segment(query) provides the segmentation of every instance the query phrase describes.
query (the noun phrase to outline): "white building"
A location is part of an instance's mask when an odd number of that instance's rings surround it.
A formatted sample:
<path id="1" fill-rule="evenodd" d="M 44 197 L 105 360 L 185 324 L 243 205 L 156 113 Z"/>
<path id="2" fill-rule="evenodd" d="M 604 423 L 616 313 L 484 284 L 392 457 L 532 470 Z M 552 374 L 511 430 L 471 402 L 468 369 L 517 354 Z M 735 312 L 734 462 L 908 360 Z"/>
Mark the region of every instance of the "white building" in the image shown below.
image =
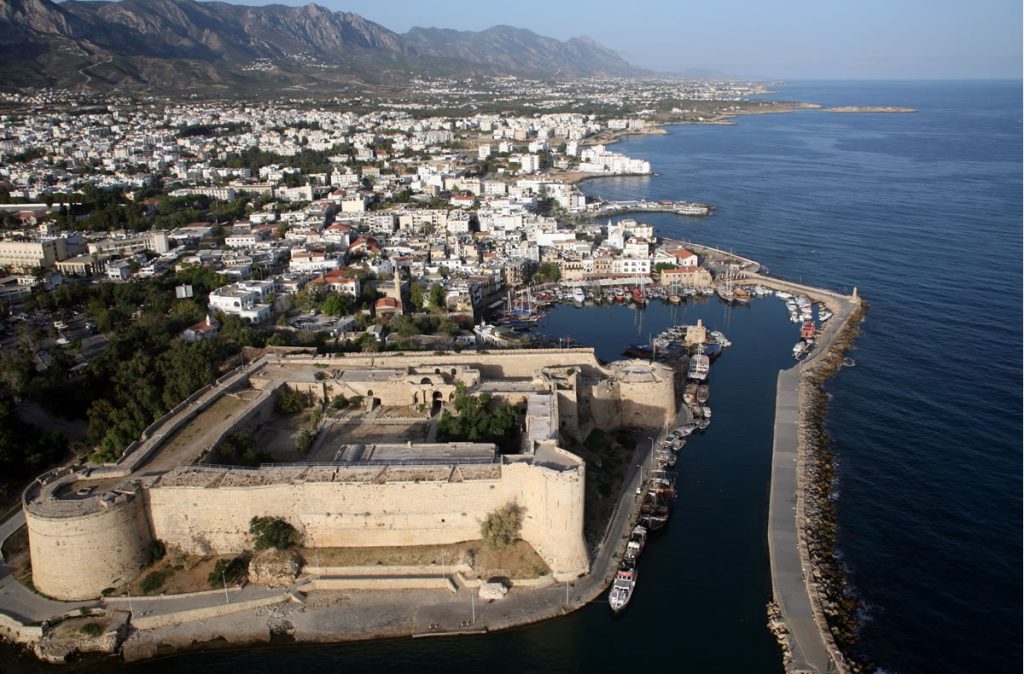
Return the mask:
<path id="1" fill-rule="evenodd" d="M 260 281 L 250 280 L 236 283 L 216 289 L 209 294 L 209 309 L 231 315 L 235 315 L 254 323 L 259 323 L 269 318 L 271 314 L 271 306 L 264 302 L 272 292 L 274 285 L 273 281 Z"/>
<path id="2" fill-rule="evenodd" d="M 339 267 L 341 262 L 338 258 L 330 257 L 325 252 L 315 251 L 292 250 L 289 265 L 289 270 L 293 272 L 319 272 L 331 270 Z"/>

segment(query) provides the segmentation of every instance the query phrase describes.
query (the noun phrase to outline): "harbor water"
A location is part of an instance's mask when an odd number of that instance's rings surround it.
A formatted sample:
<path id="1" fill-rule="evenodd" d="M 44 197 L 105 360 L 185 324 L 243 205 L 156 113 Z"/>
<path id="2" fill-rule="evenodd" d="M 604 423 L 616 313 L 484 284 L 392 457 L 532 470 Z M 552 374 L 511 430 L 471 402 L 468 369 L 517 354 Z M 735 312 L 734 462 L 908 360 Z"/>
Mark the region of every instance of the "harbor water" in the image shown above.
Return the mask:
<path id="1" fill-rule="evenodd" d="M 661 236 L 695 240 L 759 260 L 778 276 L 838 290 L 858 288 L 871 305 L 853 356 L 857 367 L 842 369 L 827 387 L 832 397 L 827 426 L 839 456 L 838 507 L 842 559 L 865 609 L 860 654 L 890 673 L 1017 671 L 1021 656 L 1021 82 L 815 83 L 786 86 L 775 98 L 839 105 L 914 106 L 912 114 L 835 114 L 818 111 L 740 117 L 733 126 L 676 126 L 665 136 L 629 137 L 614 149 L 652 162 L 657 176 L 588 180 L 583 190 L 610 199 L 684 199 L 713 203 L 717 211 L 707 218 L 643 214 Z M 560 306 L 552 310 L 539 329 L 552 337 L 573 337 L 610 361 L 630 342 L 642 342 L 668 325 L 702 320 L 734 342 L 710 370 L 714 423 L 679 454 L 679 502 L 666 530 L 653 537 L 642 560 L 635 597 L 622 616 L 613 616 L 603 600 L 563 618 L 483 637 L 244 649 L 186 654 L 129 666 L 108 662 L 83 668 L 94 671 L 221 673 L 299 671 L 624 671 L 642 663 L 684 671 L 781 672 L 780 653 L 765 625 L 770 586 L 765 535 L 776 373 L 793 362 L 789 352 L 798 335 L 780 300 L 760 299 L 748 308 L 728 309 L 713 298 L 676 307 L 655 301 L 646 309 Z M 23 660 L 15 671 L 39 668 Z"/>

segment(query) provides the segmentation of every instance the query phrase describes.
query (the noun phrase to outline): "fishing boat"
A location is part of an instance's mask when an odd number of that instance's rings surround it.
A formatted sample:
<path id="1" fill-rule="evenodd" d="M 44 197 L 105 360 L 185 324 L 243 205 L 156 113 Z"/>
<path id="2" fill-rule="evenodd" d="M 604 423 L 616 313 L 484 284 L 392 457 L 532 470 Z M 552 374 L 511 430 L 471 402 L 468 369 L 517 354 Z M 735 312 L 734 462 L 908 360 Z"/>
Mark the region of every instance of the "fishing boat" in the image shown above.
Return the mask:
<path id="1" fill-rule="evenodd" d="M 674 466 L 677 460 L 676 455 L 670 448 L 666 449 L 661 449 L 655 452 L 654 457 L 655 464 L 661 467 L 665 467 L 670 468 Z"/>
<path id="2" fill-rule="evenodd" d="M 687 372 L 687 378 L 703 382 L 706 378 L 710 367 L 710 359 L 705 355 L 702 347 L 698 345 L 698 351 L 690 359 Z"/>
<path id="3" fill-rule="evenodd" d="M 639 287 L 635 287 L 630 289 L 630 294 L 633 302 L 639 305 L 643 305 L 646 302 L 643 291 Z"/>
<path id="4" fill-rule="evenodd" d="M 623 354 L 629 356 L 637 358 L 649 359 L 653 357 L 653 350 L 649 345 L 643 344 L 636 343 L 628 345 L 623 351 Z"/>
<path id="5" fill-rule="evenodd" d="M 575 287 L 572 292 L 572 300 L 578 304 L 582 304 L 586 298 L 584 290 L 580 287 Z"/>
<path id="6" fill-rule="evenodd" d="M 712 343 L 708 344 L 705 344 L 703 348 L 704 354 L 710 359 L 714 359 L 718 357 L 723 351 L 723 345 L 716 343 Z"/>
<path id="7" fill-rule="evenodd" d="M 657 491 L 647 491 L 644 495 L 644 499 L 641 505 L 640 512 L 640 521 L 647 529 L 652 531 L 662 529 L 668 521 L 671 511 L 671 506 L 672 498 Z"/>
<path id="8" fill-rule="evenodd" d="M 695 395 L 696 401 L 702 404 L 706 403 L 709 399 L 710 395 L 710 389 L 708 385 L 704 385 L 697 386 Z"/>
<path id="9" fill-rule="evenodd" d="M 635 525 L 631 533 L 624 554 L 624 558 L 634 562 L 639 558 L 645 547 L 647 536 L 647 529 L 641 525 Z"/>
<path id="10" fill-rule="evenodd" d="M 613 582 L 612 588 L 609 594 L 609 603 L 613 612 L 617 613 L 623 610 L 628 604 L 634 591 L 637 578 L 637 569 L 635 563 L 623 560 Z"/>

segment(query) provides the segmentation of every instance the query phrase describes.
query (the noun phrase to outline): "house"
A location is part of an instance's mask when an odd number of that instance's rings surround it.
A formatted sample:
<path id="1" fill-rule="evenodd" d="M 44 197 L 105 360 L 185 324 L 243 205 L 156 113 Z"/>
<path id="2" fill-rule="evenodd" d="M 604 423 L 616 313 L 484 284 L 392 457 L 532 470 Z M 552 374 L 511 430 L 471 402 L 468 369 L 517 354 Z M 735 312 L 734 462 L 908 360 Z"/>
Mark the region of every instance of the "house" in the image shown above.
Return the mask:
<path id="1" fill-rule="evenodd" d="M 403 313 L 403 302 L 390 297 L 379 298 L 375 303 L 375 314 L 378 316 L 386 316 Z"/>
<path id="2" fill-rule="evenodd" d="M 667 251 L 671 256 L 675 258 L 675 263 L 680 266 L 689 267 L 694 267 L 698 266 L 699 260 L 697 255 L 683 248 L 678 248 Z"/>
<path id="3" fill-rule="evenodd" d="M 660 281 L 662 286 L 669 287 L 696 288 L 707 288 L 713 286 L 713 280 L 709 271 L 705 268 L 694 266 L 684 266 L 671 269 L 665 269 L 661 272 Z"/>
<path id="4" fill-rule="evenodd" d="M 194 343 L 215 337 L 219 335 L 220 322 L 208 315 L 206 319 L 186 329 L 181 333 L 181 337 L 187 342 Z"/>
<path id="5" fill-rule="evenodd" d="M 310 287 L 318 288 L 351 296 L 352 297 L 358 297 L 361 291 L 360 280 L 347 269 L 335 269 L 320 277 L 309 282 Z"/>

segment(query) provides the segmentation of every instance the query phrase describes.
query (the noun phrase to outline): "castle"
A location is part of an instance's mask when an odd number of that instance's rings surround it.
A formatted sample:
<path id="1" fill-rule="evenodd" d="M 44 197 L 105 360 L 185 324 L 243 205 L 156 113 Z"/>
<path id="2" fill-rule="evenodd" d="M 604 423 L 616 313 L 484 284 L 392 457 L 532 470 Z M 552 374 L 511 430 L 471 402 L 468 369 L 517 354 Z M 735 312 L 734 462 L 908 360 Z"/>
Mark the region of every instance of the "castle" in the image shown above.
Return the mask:
<path id="1" fill-rule="evenodd" d="M 35 587 L 46 595 L 65 600 L 89 599 L 135 578 L 147 564 L 152 541 L 199 555 L 237 554 L 249 547 L 248 526 L 254 516 L 281 517 L 297 528 L 307 548 L 450 544 L 480 537 L 480 523 L 489 512 L 513 501 L 525 510 L 521 537 L 535 548 L 557 579 L 572 579 L 590 570 L 583 534 L 585 463 L 560 445 L 584 438 L 593 429 L 664 425 L 674 418 L 676 409 L 674 372 L 663 364 L 624 360 L 602 366 L 591 349 L 543 349 L 489 352 L 351 354 L 325 357 L 267 355 L 202 389 L 147 429 L 116 464 L 46 473 L 23 493 Z M 367 410 L 390 408 L 421 410 L 424 424 L 452 399 L 459 385 L 471 393 L 485 393 L 523 409 L 521 451 L 501 454 L 490 443 L 361 441 L 341 435 L 321 442 L 330 460 L 243 468 L 205 464 L 225 436 L 237 430 L 259 431 L 271 416 L 276 392 L 286 385 L 323 404 L 339 396 L 360 399 Z"/>

